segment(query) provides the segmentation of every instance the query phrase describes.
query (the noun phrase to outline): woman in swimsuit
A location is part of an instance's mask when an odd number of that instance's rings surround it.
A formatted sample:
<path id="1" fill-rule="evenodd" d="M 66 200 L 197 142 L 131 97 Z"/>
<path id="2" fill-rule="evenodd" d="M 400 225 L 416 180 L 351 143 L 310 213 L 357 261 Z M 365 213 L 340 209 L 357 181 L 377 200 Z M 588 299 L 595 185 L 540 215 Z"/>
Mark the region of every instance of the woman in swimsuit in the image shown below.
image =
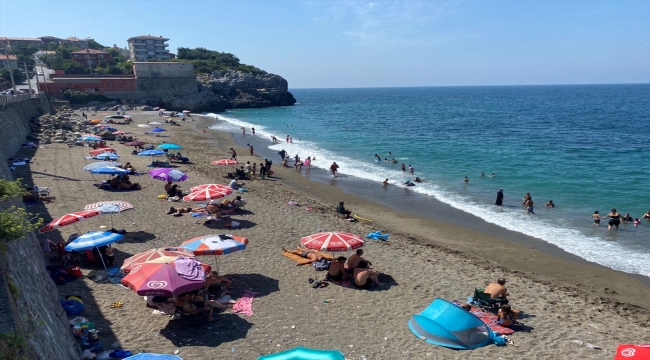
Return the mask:
<path id="1" fill-rule="evenodd" d="M 610 230 L 613 226 L 617 229 L 619 228 L 620 222 L 621 214 L 617 212 L 615 208 L 612 208 L 610 213 L 603 217 L 604 218 L 610 218 L 608 225 L 608 230 Z"/>
<path id="2" fill-rule="evenodd" d="M 500 326 L 509 327 L 515 324 L 516 323 L 517 315 L 519 315 L 512 310 L 510 305 L 506 304 L 502 305 L 498 312 L 498 317 Z"/>

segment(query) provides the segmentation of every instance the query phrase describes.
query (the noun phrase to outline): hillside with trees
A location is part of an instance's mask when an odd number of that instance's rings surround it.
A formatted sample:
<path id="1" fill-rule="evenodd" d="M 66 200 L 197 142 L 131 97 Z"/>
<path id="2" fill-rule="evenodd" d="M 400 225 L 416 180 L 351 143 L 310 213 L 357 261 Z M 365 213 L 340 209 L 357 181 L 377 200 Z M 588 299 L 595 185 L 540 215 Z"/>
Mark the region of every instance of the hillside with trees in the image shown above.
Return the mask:
<path id="1" fill-rule="evenodd" d="M 194 67 L 194 72 L 198 74 L 209 74 L 215 71 L 222 70 L 231 70 L 254 74 L 266 74 L 266 72 L 253 66 L 240 63 L 240 59 L 230 53 L 221 52 L 210 50 L 200 47 L 191 49 L 189 48 L 179 47 L 175 61 L 180 61 L 192 63 Z"/>

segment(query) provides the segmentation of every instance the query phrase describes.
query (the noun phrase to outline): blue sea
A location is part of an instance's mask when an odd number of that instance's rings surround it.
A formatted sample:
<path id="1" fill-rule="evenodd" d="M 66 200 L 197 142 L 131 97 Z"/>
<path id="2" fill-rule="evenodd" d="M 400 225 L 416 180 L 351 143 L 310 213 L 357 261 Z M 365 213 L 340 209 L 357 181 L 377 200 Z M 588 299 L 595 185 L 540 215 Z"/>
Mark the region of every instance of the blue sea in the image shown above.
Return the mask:
<path id="1" fill-rule="evenodd" d="M 299 103 L 291 107 L 231 110 L 215 116 L 219 121 L 213 127 L 241 134 L 240 127 L 255 127 L 257 136 L 270 140 L 267 145 L 275 153 L 283 148 L 291 155 L 317 157 L 311 165 L 326 170 L 334 160 L 340 165 L 341 177 L 336 182 L 370 181 L 378 183 L 388 178 L 392 186 L 404 187 L 403 181 L 419 176 L 427 181 L 408 190 L 430 197 L 504 228 L 538 238 L 584 259 L 621 271 L 650 277 L 650 221 L 642 220 L 641 225 L 621 224 L 619 230 L 607 231 L 607 219 L 601 220 L 601 227 L 595 227 L 590 217 L 596 209 L 603 217 L 612 207 L 637 219 L 650 209 L 650 84 L 631 85 L 504 86 L 335 89 L 291 89 Z M 536 215 L 527 215 L 520 202 L 527 191 L 533 196 Z M 503 208 L 495 206 L 496 191 L 503 187 L 505 196 Z M 415 175 L 401 172 L 401 163 L 415 167 Z M 389 160 L 396 159 L 400 164 L 375 160 L 374 153 Z M 548 210 L 544 205 L 551 198 L 557 206 Z M 275 135 L 282 143 L 271 144 L 270 135 Z M 293 137 L 293 143 L 284 142 L 287 135 Z M 470 183 L 462 183 L 466 175 Z"/>

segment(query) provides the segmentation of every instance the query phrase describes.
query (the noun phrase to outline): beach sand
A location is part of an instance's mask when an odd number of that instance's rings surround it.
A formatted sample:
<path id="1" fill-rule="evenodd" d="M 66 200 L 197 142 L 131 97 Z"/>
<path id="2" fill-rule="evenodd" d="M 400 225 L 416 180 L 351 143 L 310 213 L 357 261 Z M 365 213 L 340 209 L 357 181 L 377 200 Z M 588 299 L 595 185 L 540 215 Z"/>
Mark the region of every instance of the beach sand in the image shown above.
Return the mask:
<path id="1" fill-rule="evenodd" d="M 14 174 L 28 184 L 49 187 L 57 202 L 46 205 L 28 205 L 29 211 L 41 213 L 46 221 L 98 201 L 123 200 L 131 202 L 136 208 L 112 217 L 116 228 L 128 230 L 125 239 L 115 245 L 116 267 L 127 257 L 151 248 L 180 245 L 186 239 L 217 232 L 249 237 L 248 249 L 218 258 L 221 274 L 233 280 L 232 295 L 235 299 L 248 289 L 260 293 L 252 303 L 253 317 L 227 312 L 217 315 L 218 321 L 182 328 L 167 316 L 153 314 L 143 299 L 128 289 L 94 277 L 104 274 L 101 269 L 83 268 L 84 278 L 58 287 L 60 295 L 79 294 L 87 305 L 82 315 L 95 323 L 106 348 L 116 341 L 133 353 L 141 351 L 171 353 L 178 349 L 184 359 L 250 359 L 299 346 L 340 350 L 349 359 L 612 359 L 618 343 L 641 343 L 650 338 L 650 287 L 639 278 L 582 261 L 574 261 L 476 231 L 427 218 L 406 214 L 349 194 L 333 186 L 310 181 L 294 170 L 273 165 L 274 179 L 245 181 L 249 192 L 241 195 L 247 201 L 246 212 L 232 216 L 243 225 L 240 229 L 225 229 L 221 221 L 207 227 L 199 217 L 165 215 L 170 206 L 183 205 L 157 200 L 165 183 L 146 176 L 150 159 L 131 155 L 132 148 L 108 141 L 122 157 L 119 162 L 129 161 L 145 175 L 131 178 L 145 188 L 131 192 L 106 192 L 92 186 L 104 177 L 82 171 L 89 148 L 51 144 L 35 151 L 30 167 L 20 167 Z M 523 329 L 509 336 L 517 346 L 489 346 L 469 351 L 457 351 L 428 344 L 415 337 L 406 325 L 411 316 L 427 307 L 437 297 L 465 302 L 475 289 L 502 276 L 507 277 L 512 306 L 523 311 Z M 312 289 L 308 278 L 324 279 L 325 273 L 295 263 L 281 254 L 281 247 L 295 247 L 303 237 L 320 230 L 353 232 L 362 236 L 378 230 L 391 234 L 389 242 L 366 240 L 365 255 L 381 273 L 385 286 L 369 291 L 331 285 L 323 289 Z M 227 184 L 223 176 L 235 168 L 209 165 L 211 161 L 228 157 L 227 148 L 236 147 L 240 161 L 258 162 L 262 159 L 248 156 L 246 148 L 237 147 L 229 134 L 205 129 L 214 121 L 205 118 L 176 127 L 165 126 L 167 139 L 144 134 L 134 125 L 160 119 L 152 112 L 132 112 L 134 124 L 116 126 L 156 145 L 164 141 L 181 144 L 193 164 L 179 164 L 178 169 L 188 173 L 191 179 L 180 184 L 184 191 L 195 185 L 213 182 Z M 68 237 L 71 233 L 110 228 L 110 217 L 100 216 L 38 236 L 56 242 Z M 351 211 L 374 221 L 351 223 L 336 216 L 335 205 L 342 200 Z M 31 156 L 35 150 L 22 149 L 17 157 Z M 121 308 L 109 308 L 116 300 L 125 303 Z M 202 257 L 205 262 L 215 264 L 213 257 Z M 295 200 L 301 207 L 286 204 Z"/>

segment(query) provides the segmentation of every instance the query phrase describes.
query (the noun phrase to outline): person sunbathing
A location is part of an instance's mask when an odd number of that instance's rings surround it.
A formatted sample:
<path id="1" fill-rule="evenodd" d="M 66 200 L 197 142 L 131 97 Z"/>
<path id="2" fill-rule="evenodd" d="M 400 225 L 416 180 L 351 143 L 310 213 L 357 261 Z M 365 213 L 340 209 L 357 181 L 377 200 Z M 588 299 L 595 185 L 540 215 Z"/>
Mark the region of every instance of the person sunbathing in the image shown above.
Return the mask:
<path id="1" fill-rule="evenodd" d="M 378 281 L 379 272 L 372 270 L 368 268 L 368 262 L 362 260 L 354 271 L 353 276 L 355 285 L 360 288 L 365 289 L 369 289 L 373 284 L 380 285 L 384 285 Z"/>
<path id="2" fill-rule="evenodd" d="M 297 266 L 307 264 L 323 259 L 323 256 L 321 255 L 316 251 L 310 250 L 306 248 L 304 248 L 298 245 L 296 249 L 297 250 L 289 250 L 283 247 L 283 251 L 293 254 L 297 255 L 306 259 L 309 259 L 310 261 L 306 263 L 300 263 L 295 265 Z"/>
<path id="3" fill-rule="evenodd" d="M 56 197 L 41 195 L 39 192 L 32 189 L 27 189 L 22 196 L 23 202 L 37 201 L 40 200 L 48 204 L 56 200 Z"/>
<path id="4" fill-rule="evenodd" d="M 337 283 L 343 280 L 347 280 L 351 278 L 351 275 L 346 271 L 345 266 L 346 257 L 341 256 L 331 263 L 327 274 L 330 280 L 331 281 Z"/>
<path id="5" fill-rule="evenodd" d="M 519 312 L 515 310 L 512 310 L 510 305 L 504 303 L 499 310 L 497 316 L 499 320 L 499 325 L 506 327 L 510 327 L 516 324 L 516 322 Z"/>
<path id="6" fill-rule="evenodd" d="M 499 278 L 496 283 L 491 283 L 485 288 L 483 292 L 490 295 L 491 299 L 495 300 L 499 300 L 503 304 L 507 304 L 508 302 L 507 298 L 506 298 L 509 294 L 505 285 L 508 279 L 503 278 Z"/>

